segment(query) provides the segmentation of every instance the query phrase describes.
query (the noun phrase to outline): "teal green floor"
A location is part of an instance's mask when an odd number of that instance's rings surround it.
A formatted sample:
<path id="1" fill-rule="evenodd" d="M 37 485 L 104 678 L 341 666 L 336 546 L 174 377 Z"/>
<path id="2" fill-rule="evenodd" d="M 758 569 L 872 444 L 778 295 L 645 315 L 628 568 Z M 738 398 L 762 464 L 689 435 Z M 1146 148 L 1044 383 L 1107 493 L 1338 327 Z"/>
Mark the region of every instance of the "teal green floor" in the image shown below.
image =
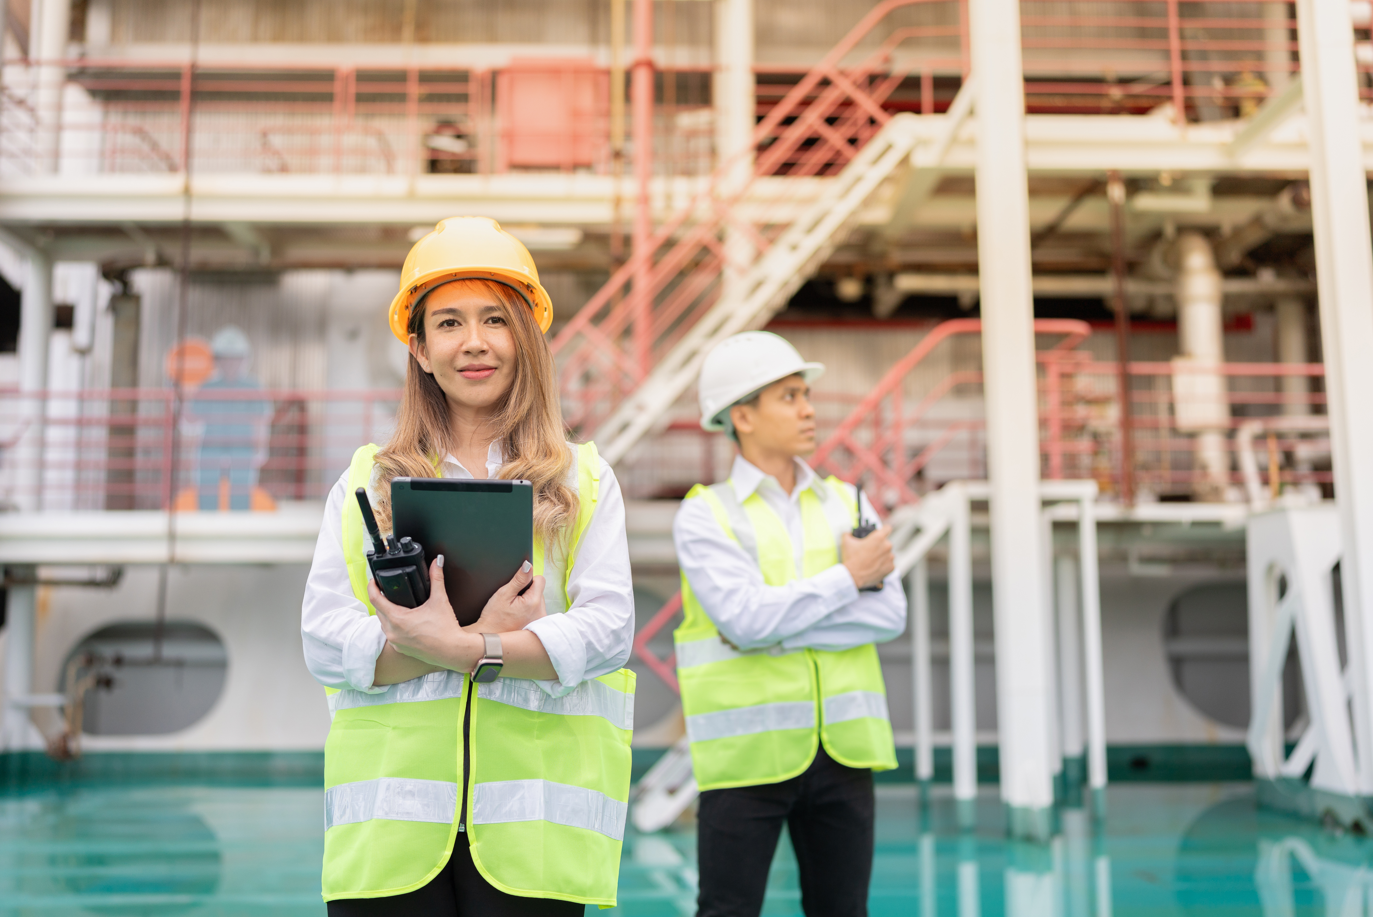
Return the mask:
<path id="1" fill-rule="evenodd" d="M 894 784 L 878 788 L 877 856 L 872 887 L 871 914 L 964 917 L 1113 917 L 1136 914 L 1364 914 L 1373 902 L 1373 841 L 1342 835 L 1281 815 L 1255 811 L 1252 786 L 1244 784 L 1131 784 L 1111 788 L 1105 822 L 1096 823 L 1083 810 L 1063 810 L 1060 836 L 1049 846 L 1006 842 L 997 799 L 983 792 L 976 833 L 959 832 L 948 793 L 937 788 L 923 813 L 914 786 Z M 0 915 L 299 915 L 325 913 L 318 896 L 323 794 L 307 787 L 86 786 L 10 792 L 0 797 Z M 695 893 L 694 834 L 685 831 L 626 838 L 618 913 L 632 916 L 692 914 Z M 765 913 L 773 916 L 801 913 L 794 863 L 784 841 L 773 867 Z"/>

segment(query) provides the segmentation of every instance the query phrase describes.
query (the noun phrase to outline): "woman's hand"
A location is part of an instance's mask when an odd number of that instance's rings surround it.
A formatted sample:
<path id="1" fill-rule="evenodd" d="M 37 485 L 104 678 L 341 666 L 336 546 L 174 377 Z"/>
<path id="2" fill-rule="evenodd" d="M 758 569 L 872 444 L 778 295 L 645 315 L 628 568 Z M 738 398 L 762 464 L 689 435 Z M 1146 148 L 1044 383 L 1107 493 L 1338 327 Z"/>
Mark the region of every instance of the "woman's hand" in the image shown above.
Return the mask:
<path id="1" fill-rule="evenodd" d="M 547 615 L 544 600 L 545 577 L 533 575 L 531 564 L 527 560 L 513 578 L 489 599 L 477 621 L 464 629 L 476 633 L 500 634 L 523 630 L 531 622 Z"/>
<path id="2" fill-rule="evenodd" d="M 439 554 L 430 565 L 430 596 L 426 602 L 414 608 L 400 606 L 388 601 L 373 580 L 369 580 L 368 593 L 389 644 L 401 653 L 432 665 L 464 671 L 461 667 L 470 651 L 471 636 L 465 633 L 457 621 L 445 590 L 443 572 L 443 557 Z"/>

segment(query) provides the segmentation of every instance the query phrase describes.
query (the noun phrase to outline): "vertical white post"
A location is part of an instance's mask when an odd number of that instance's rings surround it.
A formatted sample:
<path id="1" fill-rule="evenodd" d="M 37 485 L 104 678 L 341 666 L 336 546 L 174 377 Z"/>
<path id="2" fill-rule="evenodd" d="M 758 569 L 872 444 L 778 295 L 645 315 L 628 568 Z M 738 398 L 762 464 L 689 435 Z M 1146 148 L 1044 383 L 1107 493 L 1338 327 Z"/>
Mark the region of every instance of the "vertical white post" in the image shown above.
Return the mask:
<path id="1" fill-rule="evenodd" d="M 43 394 L 48 384 L 48 362 L 53 321 L 53 266 L 51 258 L 44 251 L 33 249 L 28 252 L 28 270 L 21 298 L 21 321 L 19 339 L 21 436 L 16 450 L 15 501 L 21 510 L 34 511 L 40 509 L 43 474 L 43 445 L 45 437 L 45 399 Z"/>
<path id="2" fill-rule="evenodd" d="M 1311 159 L 1312 217 L 1317 260 L 1317 275 L 1336 498 L 1340 516 L 1343 553 L 1341 565 L 1345 619 L 1348 637 L 1353 716 L 1359 752 L 1359 788 L 1364 795 L 1373 795 L 1373 700 L 1368 668 L 1373 659 L 1373 505 L 1373 478 L 1366 473 L 1373 465 L 1373 414 L 1359 405 L 1373 389 L 1373 308 L 1373 241 L 1370 236 L 1367 188 L 1359 126 L 1361 121 L 1349 4 L 1326 0 L 1297 0 L 1299 51 Z"/>
<path id="3" fill-rule="evenodd" d="M 997 699 L 1002 798 L 1009 808 L 1008 827 L 1012 835 L 1043 840 L 1052 834 L 1052 750 L 1048 717 L 1050 689 L 1044 669 L 1046 633 L 1039 540 L 1039 454 L 1026 166 L 1020 17 L 1018 0 L 969 0 L 970 45 L 977 90 L 976 200 L 988 465 L 991 493 L 991 549 L 997 670 Z"/>
<path id="4" fill-rule="evenodd" d="M 1289 365 L 1304 364 L 1309 360 L 1306 303 L 1299 297 L 1282 297 L 1275 301 L 1277 357 L 1280 363 Z M 1305 376 L 1283 376 L 1281 383 L 1283 395 L 1284 414 L 1291 416 L 1310 414 L 1309 379 Z"/>
<path id="5" fill-rule="evenodd" d="M 1104 805 L 1104 791 L 1107 784 L 1107 769 L 1104 700 L 1104 682 L 1097 538 L 1094 493 L 1079 500 L 1079 559 L 1081 582 L 1083 657 L 1085 665 L 1088 763 L 1088 784 L 1097 796 L 1096 803 L 1099 808 Z"/>
<path id="6" fill-rule="evenodd" d="M 1060 707 L 1057 674 L 1059 663 L 1057 656 L 1057 636 L 1054 616 L 1051 610 L 1055 607 L 1054 600 L 1054 572 L 1053 521 L 1049 506 L 1042 506 L 1040 512 L 1041 527 L 1042 601 L 1047 613 L 1043 616 L 1045 629 L 1044 642 L 1045 653 L 1043 661 L 1046 683 L 1050 689 L 1045 699 L 1048 709 L 1046 716 L 1049 730 L 1051 771 L 1056 779 L 1062 772 Z"/>
<path id="7" fill-rule="evenodd" d="M 36 18 L 32 16 L 34 29 L 30 44 L 32 56 L 38 60 L 35 111 L 37 122 L 36 163 L 38 172 L 55 173 L 59 166 L 63 87 L 65 80 L 65 70 L 59 63 L 65 58 L 70 24 L 70 0 L 40 0 L 35 5 Z"/>
<path id="8" fill-rule="evenodd" d="M 1083 698 L 1082 658 L 1079 613 L 1078 563 L 1075 557 L 1065 554 L 1055 558 L 1056 616 L 1058 625 L 1060 706 L 1061 711 L 1060 732 L 1062 754 L 1071 778 L 1080 781 L 1085 775 L 1081 769 L 1084 765 Z"/>
<path id="9" fill-rule="evenodd" d="M 914 771 L 917 782 L 929 782 L 933 776 L 931 669 L 928 570 L 927 562 L 922 558 L 913 568 L 908 578 L 908 606 L 911 612 L 910 619 L 912 662 L 915 762 Z"/>
<path id="10" fill-rule="evenodd" d="M 36 596 L 36 587 L 32 585 L 17 585 L 9 588 L 6 621 L 4 630 L 6 647 L 4 684 L 5 690 L 5 702 L 2 739 L 0 748 L 9 751 L 41 747 L 35 728 L 30 721 L 28 708 L 15 705 L 16 699 L 27 698 L 32 692 Z"/>
<path id="11" fill-rule="evenodd" d="M 728 166 L 719 189 L 720 197 L 731 198 L 740 193 L 752 177 L 754 162 L 752 138 L 755 125 L 756 97 L 753 67 L 754 53 L 754 21 L 753 0 L 715 0 L 715 44 L 716 68 L 713 85 L 717 163 Z M 756 255 L 755 247 L 749 234 L 736 226 L 726 227 L 724 250 L 730 260 L 722 275 L 722 297 L 742 296 L 741 282 Z"/>
<path id="12" fill-rule="evenodd" d="M 969 506 L 966 491 L 960 486 L 953 495 L 949 535 L 948 573 L 949 659 L 951 713 L 953 785 L 955 801 L 965 805 L 960 815 L 969 815 L 977 794 L 975 677 L 975 663 Z"/>

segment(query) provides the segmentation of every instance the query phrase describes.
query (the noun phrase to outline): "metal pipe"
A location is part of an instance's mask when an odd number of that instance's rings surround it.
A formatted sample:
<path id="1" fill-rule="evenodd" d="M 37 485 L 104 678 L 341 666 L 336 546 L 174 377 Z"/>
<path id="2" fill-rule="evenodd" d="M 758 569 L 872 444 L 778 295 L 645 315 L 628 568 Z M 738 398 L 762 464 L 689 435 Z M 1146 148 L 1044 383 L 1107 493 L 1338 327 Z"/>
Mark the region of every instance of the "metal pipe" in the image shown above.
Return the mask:
<path id="1" fill-rule="evenodd" d="M 725 168 L 719 184 L 719 198 L 729 201 L 741 194 L 753 176 L 754 164 L 753 134 L 755 125 L 756 93 L 753 69 L 754 47 L 753 0 L 715 0 L 715 41 L 716 70 L 713 82 L 713 98 L 715 109 L 715 137 L 717 164 Z M 757 254 L 750 232 L 727 224 L 724 231 L 724 249 L 729 259 L 722 274 L 721 297 L 738 298 L 743 294 L 742 281 Z"/>
<path id="2" fill-rule="evenodd" d="M 1201 477 L 1195 487 L 1195 494 L 1204 501 L 1219 502 L 1225 499 L 1229 481 L 1229 457 L 1227 439 L 1230 418 L 1225 377 L 1219 370 L 1224 358 L 1221 276 L 1216 266 L 1210 242 L 1198 232 L 1188 231 L 1178 236 L 1175 246 L 1177 264 L 1176 289 L 1180 357 L 1174 359 L 1175 421 L 1179 430 L 1196 434 L 1196 451 Z"/>
<path id="3" fill-rule="evenodd" d="M 1087 725 L 1088 785 L 1097 794 L 1096 805 L 1105 805 L 1100 795 L 1107 785 L 1107 772 L 1104 697 L 1104 673 L 1101 636 L 1101 617 L 1097 535 L 1095 512 L 1095 494 L 1083 496 L 1079 501 L 1079 564 L 1081 579 L 1081 595 L 1083 650 Z"/>
<path id="4" fill-rule="evenodd" d="M 1069 553 L 1055 557 L 1055 587 L 1058 646 L 1058 673 L 1061 716 L 1060 725 L 1061 752 L 1065 761 L 1077 761 L 1083 758 L 1085 747 L 1083 724 L 1083 696 L 1082 657 L 1079 608 L 1078 560 Z"/>
<path id="5" fill-rule="evenodd" d="M 912 653 L 913 711 L 915 742 L 915 778 L 925 784 L 933 778 L 933 749 L 932 736 L 933 728 L 928 566 L 923 558 L 914 567 L 908 577 L 907 583 Z"/>
<path id="6" fill-rule="evenodd" d="M 1309 362 L 1309 351 L 1306 304 L 1300 297 L 1283 297 L 1275 301 L 1276 325 L 1276 347 L 1278 361 L 1283 364 L 1305 364 Z M 1283 396 L 1284 414 L 1293 416 L 1310 414 L 1309 378 L 1303 375 L 1284 375 L 1281 380 Z"/>
<path id="7" fill-rule="evenodd" d="M 970 805 L 975 802 L 977 793 L 975 674 L 970 515 L 967 495 L 956 483 L 950 495 L 950 515 L 948 559 L 948 605 L 949 661 L 954 798 L 958 802 Z"/>
<path id="8" fill-rule="evenodd" d="M 65 59 L 70 25 L 71 7 L 70 0 L 41 0 L 36 6 L 30 45 L 33 58 L 38 61 L 35 112 L 37 124 L 36 159 L 39 172 L 55 173 L 59 170 L 62 111 L 62 101 L 66 72 L 61 62 Z"/>
<path id="9" fill-rule="evenodd" d="M 971 56 L 977 83 L 977 144 L 975 174 L 988 468 L 991 485 L 991 552 L 997 661 L 997 700 L 1001 771 L 1001 797 L 1008 807 L 1008 828 L 1013 836 L 1045 841 L 1051 836 L 1053 795 L 1048 697 L 1052 694 L 1044 669 L 1046 631 L 1040 550 L 1039 452 L 1025 136 L 1025 111 L 1019 4 L 1013 0 L 970 0 Z"/>
<path id="10" fill-rule="evenodd" d="M 636 199 L 632 236 L 632 254 L 640 260 L 634 278 L 632 293 L 635 305 L 632 338 L 634 360 L 640 379 L 646 377 L 651 368 L 653 299 L 650 289 L 651 262 L 649 248 L 652 226 L 650 194 L 654 105 L 654 67 L 652 59 L 653 21 L 652 0 L 633 0 L 633 28 L 634 58 L 632 66 L 631 101 L 633 124 L 633 145 Z"/>
<path id="11" fill-rule="evenodd" d="M 1110 211 L 1112 258 L 1112 290 L 1117 358 L 1117 384 L 1121 446 L 1120 459 L 1120 496 L 1125 505 L 1132 505 L 1134 501 L 1133 407 L 1129 371 L 1130 349 L 1130 316 L 1125 294 L 1126 268 L 1124 249 L 1124 218 L 1125 186 L 1119 172 L 1110 172 L 1107 189 Z"/>
<path id="12" fill-rule="evenodd" d="M 28 267 L 26 280 L 21 296 L 21 319 L 19 339 L 20 388 L 22 420 L 21 438 L 16 451 L 15 500 L 20 509 L 32 511 L 41 509 L 46 411 L 45 392 L 48 386 L 48 359 L 54 318 L 53 303 L 53 261 L 44 250 L 32 248 L 28 252 Z"/>

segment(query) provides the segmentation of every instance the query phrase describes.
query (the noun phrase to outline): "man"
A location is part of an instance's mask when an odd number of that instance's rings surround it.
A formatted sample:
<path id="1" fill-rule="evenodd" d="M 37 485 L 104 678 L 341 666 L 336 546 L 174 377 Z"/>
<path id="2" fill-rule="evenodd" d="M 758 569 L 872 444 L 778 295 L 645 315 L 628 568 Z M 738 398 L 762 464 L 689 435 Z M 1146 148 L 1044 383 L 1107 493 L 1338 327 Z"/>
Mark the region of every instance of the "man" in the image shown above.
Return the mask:
<path id="1" fill-rule="evenodd" d="M 203 424 L 198 451 L 197 472 L 198 508 L 203 511 L 218 510 L 221 479 L 227 479 L 229 491 L 228 510 L 247 511 L 251 509 L 252 493 L 257 484 L 260 469 L 266 460 L 266 447 L 273 410 L 271 401 L 256 397 L 262 386 L 248 369 L 252 349 L 246 335 L 238 326 L 226 325 L 215 334 L 210 345 L 215 364 L 215 374 L 198 389 L 199 397 L 192 399 L 187 407 L 188 418 Z M 243 397 L 232 397 L 232 393 L 242 393 Z"/>
<path id="2" fill-rule="evenodd" d="M 877 517 L 865 499 L 860 509 L 853 486 L 819 476 L 801 460 L 815 450 L 815 412 L 809 401 L 809 383 L 823 372 L 822 364 L 805 362 L 788 341 L 768 332 L 746 332 L 723 341 L 704 359 L 699 386 L 703 428 L 725 431 L 740 447 L 728 482 L 693 489 L 674 520 L 674 539 L 683 576 L 684 622 L 675 634 L 680 689 L 700 796 L 698 822 L 699 917 L 753 917 L 762 907 L 768 871 L 784 821 L 798 859 L 803 910 L 810 917 L 866 914 L 874 847 L 872 771 L 895 768 L 895 750 L 875 643 L 893 639 L 904 630 L 906 606 L 887 533 L 883 528 L 860 540 L 850 530 Z"/>

